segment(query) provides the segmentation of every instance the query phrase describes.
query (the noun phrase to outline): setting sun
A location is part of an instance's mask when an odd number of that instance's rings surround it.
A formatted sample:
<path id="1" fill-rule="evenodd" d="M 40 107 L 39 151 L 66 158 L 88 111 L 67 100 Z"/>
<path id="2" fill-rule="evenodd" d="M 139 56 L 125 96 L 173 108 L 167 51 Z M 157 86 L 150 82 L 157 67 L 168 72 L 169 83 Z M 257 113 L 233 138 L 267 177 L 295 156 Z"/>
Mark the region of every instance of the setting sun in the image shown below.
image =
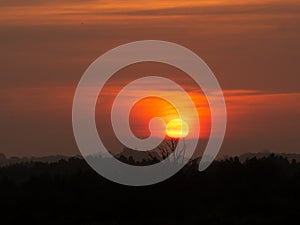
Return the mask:
<path id="1" fill-rule="evenodd" d="M 170 121 L 169 121 L 166 127 L 166 134 L 170 137 L 174 138 L 178 138 L 187 136 L 189 132 L 189 128 L 186 122 L 180 119 L 174 119 Z"/>

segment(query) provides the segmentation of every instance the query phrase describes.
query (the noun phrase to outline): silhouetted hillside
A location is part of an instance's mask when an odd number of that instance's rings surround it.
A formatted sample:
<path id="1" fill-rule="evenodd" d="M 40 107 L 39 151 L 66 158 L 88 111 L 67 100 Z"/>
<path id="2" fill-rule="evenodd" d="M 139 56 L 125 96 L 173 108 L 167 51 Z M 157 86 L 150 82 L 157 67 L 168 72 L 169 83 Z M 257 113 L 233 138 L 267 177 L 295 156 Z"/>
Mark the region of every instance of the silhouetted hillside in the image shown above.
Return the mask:
<path id="1" fill-rule="evenodd" d="M 154 150 L 150 151 L 141 151 L 135 150 L 128 148 L 124 148 L 122 152 L 114 156 L 116 158 L 123 162 L 130 164 L 134 164 L 138 165 L 140 164 L 147 165 L 155 163 L 161 160 L 162 157 L 160 156 L 158 152 Z"/>
<path id="2" fill-rule="evenodd" d="M 253 157 L 259 158 L 268 157 L 274 153 L 266 151 L 267 152 L 250 153 L 243 154 L 240 156 L 239 157 L 240 161 L 243 162 L 247 160 L 248 159 L 255 158 Z M 292 153 L 278 153 L 275 155 L 281 156 L 287 159 L 291 162 L 292 160 L 296 160 L 296 162 L 300 162 L 300 154 Z"/>
<path id="3" fill-rule="evenodd" d="M 133 225 L 149 224 L 174 225 L 179 224 L 194 225 L 198 224 L 213 225 L 245 225 L 266 224 L 274 225 L 299 224 L 300 198 L 299 194 L 300 184 L 300 163 L 290 162 L 281 156 L 271 155 L 260 159 L 253 158 L 241 163 L 237 157 L 215 162 L 205 171 L 200 173 L 197 169 L 197 159 L 189 163 L 186 167 L 173 177 L 159 184 L 143 187 L 130 187 L 113 183 L 96 174 L 82 159 L 72 158 L 53 163 L 45 163 L 35 162 L 18 164 L 0 168 L 0 199 L 1 224 L 41 224 L 45 225 L 50 224 L 86 224 L 91 225 L 102 224 L 106 225 L 127 224 Z"/>
<path id="4" fill-rule="evenodd" d="M 2 153 L 0 153 L 0 166 L 5 166 L 22 163 L 31 162 L 41 162 L 48 163 L 57 162 L 62 159 L 67 160 L 70 158 L 69 156 L 57 155 L 41 157 L 17 157 L 15 156 L 8 158 Z M 81 156 L 77 156 L 75 157 L 79 157 Z"/>

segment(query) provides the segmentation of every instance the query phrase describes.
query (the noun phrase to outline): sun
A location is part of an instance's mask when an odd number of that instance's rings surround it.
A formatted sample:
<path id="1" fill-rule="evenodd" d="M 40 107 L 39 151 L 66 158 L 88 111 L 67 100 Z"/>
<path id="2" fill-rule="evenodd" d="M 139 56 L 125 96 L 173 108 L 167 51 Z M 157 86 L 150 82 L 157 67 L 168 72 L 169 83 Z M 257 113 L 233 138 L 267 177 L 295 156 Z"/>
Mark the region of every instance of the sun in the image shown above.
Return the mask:
<path id="1" fill-rule="evenodd" d="M 187 136 L 189 132 L 189 128 L 186 122 L 180 119 L 173 119 L 168 122 L 166 126 L 166 132 L 167 136 L 171 137 L 172 138 L 178 138 L 185 137 Z"/>

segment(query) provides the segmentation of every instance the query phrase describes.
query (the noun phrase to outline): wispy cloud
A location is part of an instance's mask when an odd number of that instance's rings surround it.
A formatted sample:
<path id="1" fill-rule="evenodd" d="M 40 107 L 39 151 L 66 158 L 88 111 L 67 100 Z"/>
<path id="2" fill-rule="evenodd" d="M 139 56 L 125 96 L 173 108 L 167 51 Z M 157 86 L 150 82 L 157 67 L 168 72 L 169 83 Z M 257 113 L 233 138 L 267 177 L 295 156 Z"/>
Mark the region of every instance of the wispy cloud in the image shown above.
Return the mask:
<path id="1" fill-rule="evenodd" d="M 50 23 L 60 21 L 60 24 L 69 24 L 84 18 L 90 22 L 99 23 L 100 20 L 111 21 L 141 18 L 145 19 L 159 17 L 160 19 L 164 18 L 171 18 L 217 16 L 242 15 L 257 15 L 264 16 L 281 15 L 298 16 L 300 7 L 300 3 L 292 0 L 284 1 L 245 1 L 241 4 L 240 1 L 198 1 L 194 0 L 178 2 L 179 1 L 166 0 L 157 2 L 147 1 L 140 5 L 140 1 L 118 1 L 118 2 L 102 0 L 98 1 L 94 0 L 85 1 L 79 0 L 66 1 L 68 0 L 58 1 L 39 0 L 21 1 L 15 0 L 11 1 L 7 0 L 2 0 L 0 3 L 1 8 L 2 22 L 9 23 L 15 23 L 24 24 L 24 18 L 29 23 L 35 24 L 44 21 Z"/>

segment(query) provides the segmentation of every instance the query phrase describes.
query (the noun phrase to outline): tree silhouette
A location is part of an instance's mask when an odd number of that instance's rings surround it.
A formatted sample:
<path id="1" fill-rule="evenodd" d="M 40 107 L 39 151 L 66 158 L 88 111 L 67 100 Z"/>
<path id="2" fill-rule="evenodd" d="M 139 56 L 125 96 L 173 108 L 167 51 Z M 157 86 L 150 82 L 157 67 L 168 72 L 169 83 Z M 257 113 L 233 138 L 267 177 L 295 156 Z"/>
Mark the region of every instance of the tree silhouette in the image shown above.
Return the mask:
<path id="1" fill-rule="evenodd" d="M 173 153 L 172 162 L 175 163 L 183 163 L 186 150 L 186 145 L 184 139 L 183 140 L 183 146 L 179 146 L 179 150 L 175 151 L 178 145 L 179 139 L 177 138 L 168 138 L 163 141 L 161 145 L 158 146 L 158 149 L 162 157 L 162 160 L 167 159 L 168 159 L 169 162 L 171 162 L 171 160 L 169 156 Z"/>

